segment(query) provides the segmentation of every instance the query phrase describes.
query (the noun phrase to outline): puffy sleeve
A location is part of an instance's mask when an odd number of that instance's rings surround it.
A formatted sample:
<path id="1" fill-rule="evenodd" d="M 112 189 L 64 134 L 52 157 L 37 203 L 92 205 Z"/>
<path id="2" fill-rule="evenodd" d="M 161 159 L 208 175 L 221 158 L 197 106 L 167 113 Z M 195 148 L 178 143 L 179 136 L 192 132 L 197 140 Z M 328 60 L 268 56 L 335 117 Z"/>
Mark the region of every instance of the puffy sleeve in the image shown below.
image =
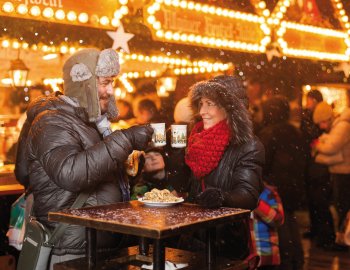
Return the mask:
<path id="1" fill-rule="evenodd" d="M 224 200 L 224 206 L 248 209 L 252 210 L 256 208 L 259 196 L 262 190 L 262 169 L 265 159 L 265 152 L 264 147 L 256 137 L 254 140 L 241 146 L 243 148 L 237 150 L 241 152 L 231 173 L 231 178 L 235 184 L 233 185 L 232 190 L 227 191 L 223 190 Z"/>
<path id="2" fill-rule="evenodd" d="M 118 163 L 124 162 L 132 151 L 132 147 L 130 142 L 121 131 L 116 131 L 88 149 L 83 149 L 81 139 L 77 132 L 73 127 L 57 117 L 53 119 L 52 118 L 42 119 L 32 126 L 30 131 L 31 143 L 27 146 L 31 149 L 29 159 L 37 159 L 42 168 L 52 181 L 61 188 L 73 192 L 79 192 L 82 190 L 96 186 L 100 181 L 104 181 L 111 172 L 116 170 Z"/>

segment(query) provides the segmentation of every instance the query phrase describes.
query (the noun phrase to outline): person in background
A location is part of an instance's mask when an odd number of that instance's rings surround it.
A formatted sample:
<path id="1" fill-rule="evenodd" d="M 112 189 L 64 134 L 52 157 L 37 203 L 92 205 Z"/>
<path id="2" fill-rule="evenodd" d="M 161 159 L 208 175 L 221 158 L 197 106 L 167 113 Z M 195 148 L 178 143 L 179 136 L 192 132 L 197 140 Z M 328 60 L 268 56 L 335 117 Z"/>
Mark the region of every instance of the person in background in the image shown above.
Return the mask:
<path id="1" fill-rule="evenodd" d="M 276 186 L 278 192 L 281 197 L 283 205 L 285 217 L 285 221 L 283 225 L 278 228 L 280 248 L 281 262 L 280 269 L 288 269 L 301 270 L 304 262 L 304 257 L 298 225 L 296 221 L 295 211 L 300 207 L 303 199 L 303 186 L 305 167 L 305 149 L 300 131 L 296 127 L 289 123 L 289 112 L 290 112 L 288 100 L 283 96 L 277 95 L 266 100 L 262 103 L 263 121 L 264 126 L 259 133 L 258 136 L 265 147 L 266 155 L 266 161 L 263 172 L 263 177 L 264 181 L 271 185 Z"/>
<path id="2" fill-rule="evenodd" d="M 119 111 L 119 116 L 118 114 L 117 120 L 128 120 L 134 117 L 132 109 L 132 105 L 127 101 L 125 100 L 121 100 L 121 99 L 116 101 L 116 105 Z"/>
<path id="3" fill-rule="evenodd" d="M 332 188 L 328 166 L 323 164 L 317 163 L 315 161 L 311 154 L 311 146 L 313 143 L 323 132 L 313 120 L 313 114 L 317 105 L 321 103 L 323 99 L 321 92 L 317 90 L 312 90 L 307 93 L 306 102 L 306 108 L 303 110 L 300 128 L 301 130 L 307 151 L 307 161 L 305 183 L 309 209 L 310 225 L 310 230 L 302 235 L 311 238 L 316 242 L 317 246 L 321 247 L 327 250 L 334 249 L 334 245 L 335 237 L 333 217 L 330 211 L 330 207 L 332 194 Z"/>
<path id="4" fill-rule="evenodd" d="M 316 107 L 319 103 L 323 101 L 323 97 L 321 92 L 318 90 L 311 90 L 307 93 L 306 98 L 306 105 L 304 109 L 303 109 L 300 127 L 301 132 L 302 132 L 308 146 L 315 138 L 317 138 L 320 136 L 322 132 L 318 126 L 313 121 L 313 113 Z"/>
<path id="5" fill-rule="evenodd" d="M 332 107 L 325 102 L 323 102 L 318 104 L 314 112 L 313 117 L 314 122 L 318 124 L 321 129 L 327 132 L 321 135 L 317 141 L 316 140 L 313 146 L 313 152 L 315 156 L 315 161 L 319 163 L 327 165 L 331 174 L 331 178 L 333 183 L 334 200 L 339 219 L 338 230 L 341 230 L 347 214 L 350 209 L 350 157 L 350 108 L 348 107 L 336 118 L 333 117 L 333 112 Z M 347 250 L 348 248 L 344 246 L 343 250 Z M 348 95 L 348 105 L 349 103 L 349 93 Z"/>
<path id="6" fill-rule="evenodd" d="M 254 131 L 256 133 L 261 129 L 262 125 L 262 118 L 261 103 L 264 99 L 264 95 L 263 82 L 254 76 L 253 78 L 250 78 L 247 82 L 247 95 L 249 103 L 249 110 L 252 117 Z"/>
<path id="7" fill-rule="evenodd" d="M 187 164 L 190 168 L 192 174 L 189 187 L 189 201 L 197 203 L 203 207 L 214 208 L 223 206 L 240 208 L 252 210 L 256 208 L 259 196 L 262 189 L 262 167 L 264 163 L 264 146 L 254 137 L 252 125 L 247 108 L 236 96 L 232 90 L 226 88 L 219 83 L 208 81 L 203 81 L 192 86 L 189 93 L 189 97 L 194 115 L 197 119 L 189 137 L 187 151 L 185 158 Z M 246 258 L 250 251 L 249 246 L 251 240 L 249 224 L 243 222 L 238 224 L 230 224 L 217 227 L 217 250 L 223 256 L 230 258 Z"/>
<path id="8" fill-rule="evenodd" d="M 144 99 L 139 102 L 138 107 L 135 113 L 136 117 L 136 120 L 138 124 L 144 124 L 152 122 L 153 120 L 157 118 L 158 114 L 158 112 L 157 108 L 155 104 L 152 100 L 148 99 Z"/>
<path id="9" fill-rule="evenodd" d="M 262 83 L 262 81 L 255 77 L 251 77 L 247 82 L 247 94 L 249 101 L 249 107 L 253 107 L 261 102 L 264 93 Z"/>
<path id="10" fill-rule="evenodd" d="M 255 242 L 257 253 L 260 257 L 258 270 L 277 270 L 280 263 L 279 241 L 277 228 L 283 224 L 284 220 L 284 212 L 281 200 L 276 188 L 265 183 L 264 184 L 264 189 L 259 198 L 259 202 L 257 208 L 253 212 L 253 229 L 252 231 Z"/>
<path id="11" fill-rule="evenodd" d="M 134 112 L 135 118 L 130 119 L 126 122 L 130 125 L 140 125 L 158 122 L 162 122 L 162 121 L 159 116 L 158 110 L 155 103 L 151 100 L 146 98 L 141 100 L 137 103 L 137 108 L 134 108 Z"/>
<path id="12" fill-rule="evenodd" d="M 143 168 L 141 173 L 132 189 L 131 196 L 131 200 L 137 200 L 138 198 L 142 198 L 145 193 L 151 191 L 154 187 L 160 190 L 167 189 L 175 195 L 177 194 L 173 187 L 169 184 L 169 173 L 166 167 L 167 160 L 166 155 L 163 149 L 159 147 L 151 147 L 145 150 L 144 158 L 145 160 Z"/>
<path id="13" fill-rule="evenodd" d="M 27 112 L 27 118 L 21 131 L 15 169 L 16 178 L 34 195 L 33 215 L 52 232 L 58 223 L 48 221 L 48 213 L 70 208 L 73 203 L 81 192 L 89 192 L 90 196 L 83 206 L 93 206 L 118 202 L 128 200 L 130 195 L 127 184 L 120 171 L 126 159 L 133 149 L 144 150 L 151 140 L 153 129 L 148 126 L 137 126 L 122 130 L 111 132 L 109 120 L 117 117 L 118 113 L 115 103 L 112 84 L 114 79 L 120 72 L 119 57 L 115 50 L 109 49 L 101 51 L 94 49 L 84 49 L 77 52 L 67 59 L 63 67 L 64 87 L 64 94 L 57 92 L 49 96 L 40 97 L 29 105 Z M 50 269 L 54 268 L 52 264 L 84 256 L 86 243 L 84 227 L 69 225 L 60 240 L 53 248 L 50 265 Z M 97 243 L 98 251 L 102 250 L 106 251 L 117 248 L 120 241 L 120 237 L 110 233 L 99 231 L 97 237 Z"/>

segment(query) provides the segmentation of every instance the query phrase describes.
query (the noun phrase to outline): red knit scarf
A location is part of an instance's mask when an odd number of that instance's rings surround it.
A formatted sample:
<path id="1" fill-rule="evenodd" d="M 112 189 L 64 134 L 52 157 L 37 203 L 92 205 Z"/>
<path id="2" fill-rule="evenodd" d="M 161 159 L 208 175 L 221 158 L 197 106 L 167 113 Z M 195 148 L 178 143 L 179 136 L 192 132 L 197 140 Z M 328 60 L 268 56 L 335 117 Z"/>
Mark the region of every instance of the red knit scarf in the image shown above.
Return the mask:
<path id="1" fill-rule="evenodd" d="M 216 168 L 229 142 L 230 134 L 230 130 L 225 119 L 214 126 L 206 130 L 203 129 L 203 121 L 197 123 L 192 130 L 188 140 L 188 144 L 187 153 L 185 157 L 186 164 L 190 167 L 194 175 L 198 180 L 208 174 Z"/>

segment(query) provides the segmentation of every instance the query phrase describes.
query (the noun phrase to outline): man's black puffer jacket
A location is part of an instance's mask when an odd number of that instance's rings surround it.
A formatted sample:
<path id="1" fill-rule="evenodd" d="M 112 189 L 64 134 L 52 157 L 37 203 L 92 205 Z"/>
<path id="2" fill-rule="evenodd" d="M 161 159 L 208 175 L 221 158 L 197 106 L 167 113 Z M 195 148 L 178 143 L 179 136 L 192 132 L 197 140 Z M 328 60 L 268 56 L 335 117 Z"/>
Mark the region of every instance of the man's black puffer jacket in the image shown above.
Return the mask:
<path id="1" fill-rule="evenodd" d="M 87 115 L 84 109 L 71 106 L 56 96 L 51 96 L 39 99 L 27 109 L 27 121 L 20 135 L 15 174 L 19 181 L 29 187 L 34 196 L 34 214 L 44 225 L 53 230 L 57 223 L 48 222 L 48 212 L 62 210 L 71 206 L 81 191 L 89 191 L 91 195 L 84 206 L 92 206 L 112 203 L 121 201 L 121 193 L 118 183 L 117 175 L 118 165 L 124 162 L 132 151 L 132 144 L 121 131 L 116 131 L 103 140 L 94 124 L 89 123 Z M 69 226 L 52 252 L 56 255 L 73 254 L 81 254 L 85 252 L 85 227 Z M 102 249 L 114 248 L 118 243 L 111 234 L 98 232 L 98 246 Z"/>

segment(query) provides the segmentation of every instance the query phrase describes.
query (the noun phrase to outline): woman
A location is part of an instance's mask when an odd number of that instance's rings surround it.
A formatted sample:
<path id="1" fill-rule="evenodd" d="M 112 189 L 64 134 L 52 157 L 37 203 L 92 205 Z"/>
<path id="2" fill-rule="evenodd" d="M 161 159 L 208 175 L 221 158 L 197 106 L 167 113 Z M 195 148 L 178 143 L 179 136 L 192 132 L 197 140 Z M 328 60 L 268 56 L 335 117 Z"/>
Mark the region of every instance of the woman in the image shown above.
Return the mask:
<path id="1" fill-rule="evenodd" d="M 200 82 L 191 87 L 189 97 L 193 112 L 199 116 L 189 136 L 187 153 L 185 159 L 192 172 L 192 176 L 190 180 L 190 187 L 189 200 L 196 202 L 204 207 L 216 208 L 221 206 L 248 209 L 253 210 L 257 205 L 259 195 L 262 189 L 262 168 L 264 161 L 264 149 L 262 145 L 253 135 L 252 124 L 246 107 L 236 96 L 233 89 L 228 89 L 215 82 Z M 231 224 L 217 229 L 218 250 L 220 254 L 232 258 L 242 258 L 248 256 L 248 242 L 250 241 L 248 224 Z"/>

